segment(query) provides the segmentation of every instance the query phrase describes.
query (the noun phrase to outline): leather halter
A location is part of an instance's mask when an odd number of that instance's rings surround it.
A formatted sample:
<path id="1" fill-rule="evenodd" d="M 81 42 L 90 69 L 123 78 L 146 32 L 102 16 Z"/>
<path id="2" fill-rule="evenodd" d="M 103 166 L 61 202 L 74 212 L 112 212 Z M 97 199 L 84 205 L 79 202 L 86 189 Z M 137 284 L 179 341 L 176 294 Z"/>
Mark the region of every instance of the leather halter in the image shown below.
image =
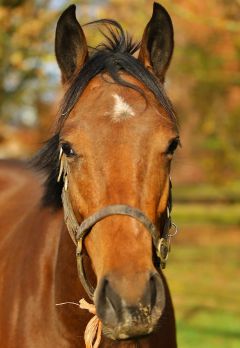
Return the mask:
<path id="1" fill-rule="evenodd" d="M 172 206 L 171 187 L 172 187 L 170 178 L 170 189 L 167 207 L 167 215 L 162 234 L 160 234 L 155 224 L 139 209 L 124 204 L 110 205 L 105 207 L 87 218 L 79 225 L 72 208 L 68 193 L 68 167 L 67 162 L 64 157 L 62 151 L 60 151 L 60 169 L 58 179 L 59 182 L 63 173 L 64 186 L 62 192 L 62 198 L 64 214 L 64 219 L 70 235 L 74 243 L 77 247 L 76 253 L 78 274 L 81 282 L 90 299 L 92 299 L 95 290 L 87 278 L 84 267 L 84 251 L 83 244 L 85 237 L 89 234 L 96 223 L 107 217 L 115 215 L 123 215 L 131 217 L 141 222 L 151 235 L 158 262 L 158 266 L 165 268 L 168 257 L 168 254 L 170 250 L 170 240 L 177 232 L 177 226 L 171 222 L 171 218 L 170 214 Z M 175 231 L 171 234 L 169 233 L 173 226 Z"/>

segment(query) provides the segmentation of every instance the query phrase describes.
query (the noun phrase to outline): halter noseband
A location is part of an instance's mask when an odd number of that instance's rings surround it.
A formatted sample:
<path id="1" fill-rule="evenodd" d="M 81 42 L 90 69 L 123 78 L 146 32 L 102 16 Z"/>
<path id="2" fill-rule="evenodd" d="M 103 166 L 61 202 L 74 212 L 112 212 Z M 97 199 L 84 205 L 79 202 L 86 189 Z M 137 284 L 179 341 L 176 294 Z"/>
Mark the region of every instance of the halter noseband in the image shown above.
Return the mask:
<path id="1" fill-rule="evenodd" d="M 171 191 L 171 179 L 170 182 L 170 190 L 167 208 L 167 215 L 162 234 L 160 234 L 156 226 L 140 209 L 132 207 L 128 205 L 120 204 L 107 206 L 87 218 L 79 225 L 72 208 L 68 193 L 68 168 L 67 163 L 63 156 L 62 151 L 60 151 L 60 169 L 58 179 L 59 182 L 63 173 L 64 186 L 62 192 L 62 198 L 64 214 L 64 219 L 70 235 L 74 243 L 77 247 L 76 253 L 78 274 L 81 282 L 90 299 L 92 299 L 95 290 L 89 281 L 85 273 L 83 257 L 84 257 L 84 253 L 83 242 L 85 238 L 91 231 L 95 224 L 107 217 L 115 215 L 123 215 L 131 217 L 141 222 L 151 235 L 159 266 L 164 269 L 168 258 L 168 254 L 170 250 L 170 239 L 178 232 L 175 224 L 171 222 L 171 218 L 170 214 L 172 206 Z M 174 228 L 174 232 L 171 234 L 169 233 L 172 227 Z"/>

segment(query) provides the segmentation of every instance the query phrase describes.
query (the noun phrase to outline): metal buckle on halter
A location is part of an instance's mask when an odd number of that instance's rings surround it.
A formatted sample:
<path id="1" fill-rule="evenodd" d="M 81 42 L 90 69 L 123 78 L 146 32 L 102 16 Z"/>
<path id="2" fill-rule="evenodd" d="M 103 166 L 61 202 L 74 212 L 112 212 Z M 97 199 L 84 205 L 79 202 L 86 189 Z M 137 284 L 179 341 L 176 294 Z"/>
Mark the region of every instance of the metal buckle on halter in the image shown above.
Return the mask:
<path id="1" fill-rule="evenodd" d="M 164 238 L 161 238 L 159 241 L 156 252 L 157 252 L 157 256 L 159 257 L 160 261 L 161 268 L 164 269 L 166 267 L 166 263 L 168 258 L 169 250 L 169 243 L 168 239 Z"/>
<path id="2" fill-rule="evenodd" d="M 163 234 L 158 243 L 157 248 L 157 256 L 159 257 L 160 261 L 161 268 L 163 269 L 166 267 L 166 263 L 168 259 L 169 253 L 171 249 L 171 238 L 177 234 L 178 232 L 177 225 L 171 221 L 170 209 L 171 208 L 167 207 L 167 219 L 164 228 Z M 173 233 L 170 233 L 172 229 L 173 229 Z"/>

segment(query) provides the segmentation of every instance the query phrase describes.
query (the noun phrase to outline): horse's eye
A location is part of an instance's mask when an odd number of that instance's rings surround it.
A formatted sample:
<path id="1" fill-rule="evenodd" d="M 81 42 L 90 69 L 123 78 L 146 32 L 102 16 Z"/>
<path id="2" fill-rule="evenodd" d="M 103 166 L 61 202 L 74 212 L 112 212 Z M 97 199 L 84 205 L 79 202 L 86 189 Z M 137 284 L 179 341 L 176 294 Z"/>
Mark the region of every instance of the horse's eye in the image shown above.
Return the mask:
<path id="1" fill-rule="evenodd" d="M 68 157 L 74 157 L 76 154 L 69 143 L 62 143 L 61 146 L 64 154 Z"/>
<path id="2" fill-rule="evenodd" d="M 168 155 L 173 155 L 174 152 L 178 146 L 179 144 L 180 146 L 180 140 L 178 136 L 177 138 L 176 138 L 172 140 L 171 141 L 168 146 L 166 153 Z"/>

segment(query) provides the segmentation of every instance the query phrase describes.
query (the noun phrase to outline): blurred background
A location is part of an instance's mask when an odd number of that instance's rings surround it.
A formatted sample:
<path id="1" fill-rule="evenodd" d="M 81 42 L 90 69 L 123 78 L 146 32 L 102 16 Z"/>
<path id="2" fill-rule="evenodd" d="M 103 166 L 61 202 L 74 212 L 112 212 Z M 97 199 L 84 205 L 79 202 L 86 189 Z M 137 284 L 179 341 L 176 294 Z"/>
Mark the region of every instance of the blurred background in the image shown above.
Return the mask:
<path id="1" fill-rule="evenodd" d="M 240 347 L 240 146 L 240 0 L 213 0 L 209 1 L 187 0 L 162 0 L 161 4 L 166 7 L 172 18 L 175 30 L 175 52 L 167 77 L 166 88 L 178 114 L 181 131 L 182 148 L 178 151 L 173 164 L 172 176 L 174 201 L 173 210 L 173 217 L 181 232 L 174 238 L 169 262 L 165 273 L 168 279 L 176 311 L 179 347 L 210 348 L 214 347 L 231 348 Z M 62 10 L 72 3 L 65 0 L 0 0 L 0 158 L 27 158 L 33 154 L 50 135 L 61 96 L 60 77 L 54 55 L 54 33 L 57 19 Z M 140 40 L 145 26 L 151 15 L 152 9 L 152 1 L 146 0 L 114 0 L 76 1 L 78 19 L 82 24 L 92 20 L 106 17 L 116 19 L 131 33 L 136 40 Z M 85 31 L 91 45 L 95 44 L 101 40 L 95 30 L 86 27 Z"/>

